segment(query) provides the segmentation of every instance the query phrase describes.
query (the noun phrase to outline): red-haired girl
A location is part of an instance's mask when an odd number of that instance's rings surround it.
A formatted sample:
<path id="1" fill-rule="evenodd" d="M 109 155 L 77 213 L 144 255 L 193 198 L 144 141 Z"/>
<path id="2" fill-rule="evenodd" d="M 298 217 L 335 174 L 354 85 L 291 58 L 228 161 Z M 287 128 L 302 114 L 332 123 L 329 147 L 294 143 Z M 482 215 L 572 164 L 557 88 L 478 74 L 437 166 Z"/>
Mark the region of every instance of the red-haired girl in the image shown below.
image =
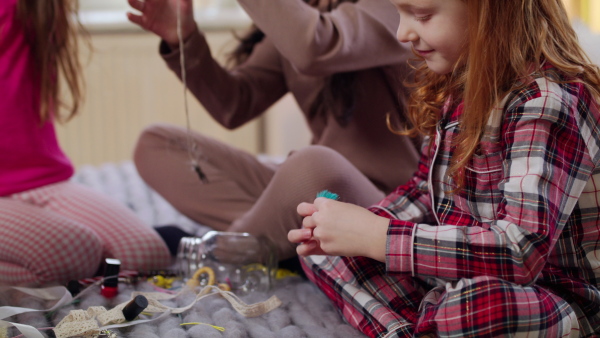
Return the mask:
<path id="1" fill-rule="evenodd" d="M 581 49 L 560 0 L 391 0 L 400 13 L 399 40 L 412 43 L 413 51 L 425 62 L 416 69 L 416 84 L 410 100 L 409 116 L 416 132 L 427 136 L 419 170 L 412 179 L 369 210 L 323 197 L 298 206 L 298 213 L 303 216 L 303 229 L 292 230 L 287 237 L 295 243 L 309 278 L 321 288 L 354 326 L 372 337 L 402 337 L 428 335 L 447 337 L 533 337 L 596 336 L 600 331 L 600 134 L 599 125 L 600 73 Z"/>

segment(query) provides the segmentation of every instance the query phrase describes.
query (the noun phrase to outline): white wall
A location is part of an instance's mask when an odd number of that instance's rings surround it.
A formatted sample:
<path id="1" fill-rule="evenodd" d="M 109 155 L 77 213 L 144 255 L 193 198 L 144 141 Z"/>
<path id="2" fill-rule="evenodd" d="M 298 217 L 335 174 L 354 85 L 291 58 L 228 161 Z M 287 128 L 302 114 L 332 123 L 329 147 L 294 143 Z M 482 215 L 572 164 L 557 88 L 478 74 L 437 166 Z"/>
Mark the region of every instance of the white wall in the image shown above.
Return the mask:
<path id="1" fill-rule="evenodd" d="M 68 123 L 57 127 L 58 137 L 63 148 L 77 166 L 88 164 L 96 165 L 108 162 L 118 162 L 131 159 L 131 152 L 139 134 L 144 127 L 155 122 L 163 122 L 186 126 L 185 113 L 183 105 L 183 85 L 167 68 L 158 54 L 159 38 L 153 34 L 145 32 L 127 20 L 125 13 L 130 10 L 126 0 L 81 0 L 80 19 L 90 33 L 91 50 L 81 49 L 86 83 L 86 96 L 80 114 Z M 229 131 L 214 122 L 199 103 L 188 93 L 191 128 L 252 153 L 262 152 L 262 121 L 255 121 L 235 131 Z M 218 15 L 196 7 L 200 27 L 204 32 L 215 56 L 221 62 L 224 58 L 224 52 L 236 45 L 232 31 L 240 27 L 246 28 L 250 23 L 248 17 L 233 9 L 225 9 Z"/>
<path id="2" fill-rule="evenodd" d="M 79 0 L 81 10 L 116 10 L 129 9 L 129 4 L 128 6 L 127 0 Z M 234 0 L 193 0 L 194 5 L 196 9 L 213 8 L 237 7 L 237 2 Z"/>
<path id="3" fill-rule="evenodd" d="M 589 28 L 579 21 L 575 21 L 573 25 L 578 35 L 581 44 L 595 64 L 600 65 L 600 33 L 595 33 L 591 32 Z"/>

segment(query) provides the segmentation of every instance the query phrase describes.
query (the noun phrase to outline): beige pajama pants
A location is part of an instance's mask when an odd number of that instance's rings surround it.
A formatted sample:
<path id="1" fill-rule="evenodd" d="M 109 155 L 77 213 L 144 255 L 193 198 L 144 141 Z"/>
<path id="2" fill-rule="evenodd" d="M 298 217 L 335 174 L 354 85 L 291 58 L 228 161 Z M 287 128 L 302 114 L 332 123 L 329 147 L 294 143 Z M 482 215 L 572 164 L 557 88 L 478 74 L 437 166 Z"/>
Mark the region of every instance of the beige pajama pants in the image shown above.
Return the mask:
<path id="1" fill-rule="evenodd" d="M 149 127 L 140 135 L 134 156 L 134 160 L 141 177 L 180 212 L 197 222 L 219 231 L 246 232 L 269 239 L 278 249 L 279 260 L 295 256 L 295 245 L 286 240 L 288 231 L 301 226 L 301 219 L 295 209 L 300 202 L 312 202 L 319 191 L 327 189 L 338 194 L 342 201 L 368 207 L 385 196 L 376 186 L 344 157 L 332 149 L 321 146 L 311 146 L 292 152 L 282 164 L 263 163 L 251 154 L 197 133 L 188 134 L 186 129 L 176 126 L 157 124 Z M 194 150 L 192 155 L 206 175 L 209 183 L 203 183 L 191 166 L 190 145 Z"/>

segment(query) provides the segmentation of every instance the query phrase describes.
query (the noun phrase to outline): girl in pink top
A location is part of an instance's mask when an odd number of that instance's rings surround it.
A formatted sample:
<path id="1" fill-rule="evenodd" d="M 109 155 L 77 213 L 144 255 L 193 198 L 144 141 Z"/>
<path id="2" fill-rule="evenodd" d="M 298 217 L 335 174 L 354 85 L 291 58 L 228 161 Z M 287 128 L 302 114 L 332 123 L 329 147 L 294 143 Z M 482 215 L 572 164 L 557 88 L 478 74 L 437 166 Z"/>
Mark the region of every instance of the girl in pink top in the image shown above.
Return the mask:
<path id="1" fill-rule="evenodd" d="M 169 261 L 168 250 L 158 235 L 125 207 L 98 193 L 69 181 L 74 171 L 73 165 L 58 145 L 53 121 L 67 121 L 77 113 L 82 92 L 76 31 L 71 18 L 77 7 L 77 0 L 3 0 L 0 4 L 0 86 L 0 155 L 0 248 L 0 284 L 39 285 L 92 276 L 98 269 L 103 257 L 113 257 L 121 260 L 123 269 L 155 269 L 164 267 Z M 68 105 L 59 96 L 60 84 L 64 83 L 73 101 Z M 68 107 L 67 114 L 61 115 L 58 107 Z M 64 81 L 57 81 L 60 75 Z"/>

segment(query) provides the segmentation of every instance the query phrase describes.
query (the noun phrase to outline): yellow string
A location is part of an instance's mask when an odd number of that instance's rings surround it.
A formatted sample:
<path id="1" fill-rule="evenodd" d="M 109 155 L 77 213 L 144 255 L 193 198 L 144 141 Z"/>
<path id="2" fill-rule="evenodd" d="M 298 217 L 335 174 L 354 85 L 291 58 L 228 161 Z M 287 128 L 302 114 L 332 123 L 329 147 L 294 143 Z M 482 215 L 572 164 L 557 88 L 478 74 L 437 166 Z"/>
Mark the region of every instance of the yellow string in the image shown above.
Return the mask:
<path id="1" fill-rule="evenodd" d="M 289 277 L 295 277 L 300 275 L 290 270 L 280 268 L 276 270 L 276 279 L 278 280 L 283 279 Z"/>
<path id="2" fill-rule="evenodd" d="M 188 323 L 184 323 L 180 324 L 180 326 L 189 325 L 204 325 L 209 326 L 219 331 L 224 332 L 225 330 L 225 328 L 209 324 L 205 323 L 195 322 L 192 322 Z"/>

